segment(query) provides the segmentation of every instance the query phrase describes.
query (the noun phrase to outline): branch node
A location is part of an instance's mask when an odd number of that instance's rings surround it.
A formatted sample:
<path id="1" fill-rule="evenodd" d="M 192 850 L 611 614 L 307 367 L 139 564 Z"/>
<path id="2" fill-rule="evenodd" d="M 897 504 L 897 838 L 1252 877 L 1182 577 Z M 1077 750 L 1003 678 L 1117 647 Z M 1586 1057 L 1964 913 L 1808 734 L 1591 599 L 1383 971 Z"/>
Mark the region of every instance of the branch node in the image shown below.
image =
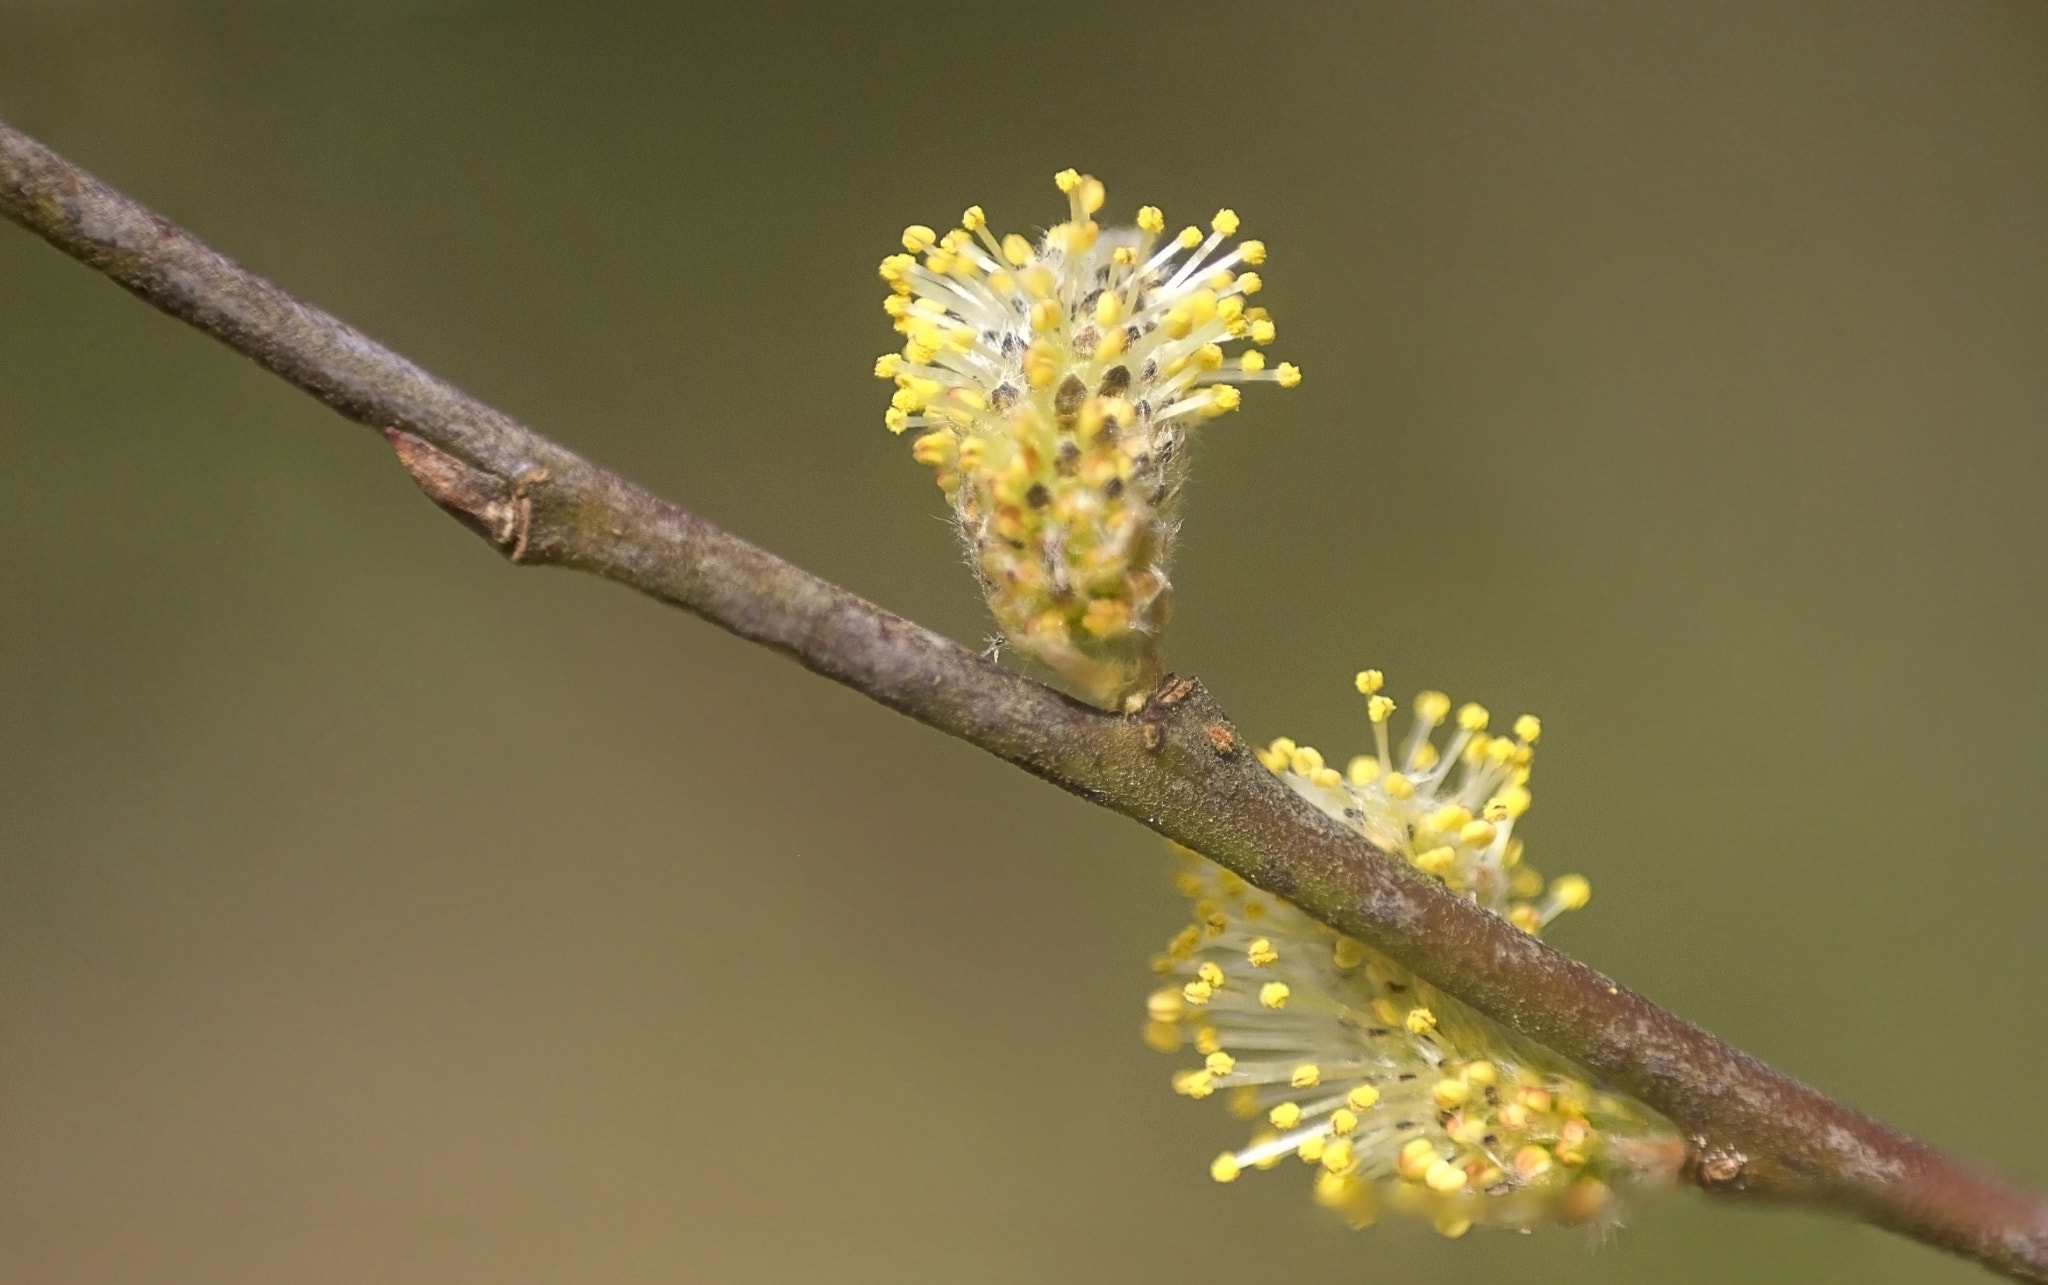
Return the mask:
<path id="1" fill-rule="evenodd" d="M 532 522 L 532 502 L 527 491 L 548 479 L 547 469 L 526 469 L 513 484 L 486 470 L 480 469 L 403 430 L 387 426 L 383 431 L 402 465 L 429 500 L 487 540 L 515 564 L 525 559 Z"/>
<path id="2" fill-rule="evenodd" d="M 1708 1144 L 1704 1137 L 1694 1136 L 1686 1164 L 1686 1175 L 1703 1191 L 1720 1193 L 1739 1192 L 1747 1186 L 1748 1157 L 1740 1150 L 1730 1146 Z"/>

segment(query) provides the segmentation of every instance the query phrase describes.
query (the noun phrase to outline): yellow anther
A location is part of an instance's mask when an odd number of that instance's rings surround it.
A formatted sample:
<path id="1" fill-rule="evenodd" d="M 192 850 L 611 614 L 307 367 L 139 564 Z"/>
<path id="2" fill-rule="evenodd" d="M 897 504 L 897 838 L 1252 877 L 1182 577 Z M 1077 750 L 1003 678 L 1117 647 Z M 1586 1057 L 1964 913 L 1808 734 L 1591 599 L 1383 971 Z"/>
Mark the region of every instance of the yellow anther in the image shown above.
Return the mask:
<path id="1" fill-rule="evenodd" d="M 1201 231 L 1197 228 L 1191 225 L 1182 230 L 1178 235 L 1178 244 L 1184 249 L 1192 249 L 1199 245 L 1203 238 Z"/>
<path id="2" fill-rule="evenodd" d="M 1258 292 L 1262 288 L 1263 282 L 1259 274 L 1254 272 L 1246 272 L 1239 277 L 1237 282 L 1242 294 L 1249 296 Z"/>
<path id="3" fill-rule="evenodd" d="M 1061 192 L 1072 194 L 1081 183 L 1081 175 L 1074 168 L 1068 168 L 1057 173 L 1054 177 L 1055 184 Z"/>
<path id="4" fill-rule="evenodd" d="M 1432 1228 L 1447 1239 L 1458 1239 L 1469 1231 L 1472 1225 L 1472 1219 L 1467 1215 L 1455 1209 L 1445 1209 L 1437 1214 L 1432 1220 Z"/>
<path id="5" fill-rule="evenodd" d="M 1552 1166 L 1550 1155 L 1543 1147 L 1531 1144 L 1517 1149 L 1511 1160 L 1511 1166 L 1517 1175 L 1525 1181 L 1535 1178 L 1548 1171 Z"/>
<path id="6" fill-rule="evenodd" d="M 1101 209 L 1105 199 L 1105 189 L 1102 183 L 1091 176 L 1084 176 L 1080 179 L 1078 196 L 1081 209 L 1084 214 L 1092 214 Z"/>
<path id="7" fill-rule="evenodd" d="M 1501 1106 L 1494 1117 L 1501 1128 L 1511 1131 L 1520 1131 L 1526 1129 L 1531 1121 L 1531 1114 L 1526 1107 L 1517 1102 L 1511 1102 Z"/>
<path id="8" fill-rule="evenodd" d="M 1471 1087 L 1462 1080 L 1452 1079 L 1438 1080 L 1432 1087 L 1431 1092 L 1432 1099 L 1439 1108 L 1447 1110 L 1463 1105 L 1471 1097 Z"/>
<path id="9" fill-rule="evenodd" d="M 1383 996 L 1373 1000 L 1368 1007 L 1370 1011 L 1377 1021 L 1392 1026 L 1399 1026 L 1402 1022 L 1402 1012 L 1390 999 Z"/>
<path id="10" fill-rule="evenodd" d="M 1433 1143 L 1424 1138 L 1410 1139 L 1399 1152 L 1396 1163 L 1396 1170 L 1401 1176 L 1413 1179 L 1419 1179 L 1440 1160 Z"/>
<path id="11" fill-rule="evenodd" d="M 1532 800 L 1530 793 L 1524 786 L 1512 785 L 1498 793 L 1492 802 L 1498 802 L 1508 818 L 1517 818 L 1528 809 Z"/>
<path id="12" fill-rule="evenodd" d="M 1162 232 L 1165 225 L 1162 211 L 1158 207 L 1147 205 L 1139 208 L 1136 217 L 1136 223 L 1141 231 L 1152 234 Z"/>
<path id="13" fill-rule="evenodd" d="M 1298 1104 L 1291 1102 L 1284 1102 L 1272 1108 L 1268 1115 L 1269 1121 L 1276 1127 L 1283 1130 L 1292 1129 L 1300 1122 L 1301 1110 Z"/>
<path id="14" fill-rule="evenodd" d="M 874 373 L 876 377 L 887 379 L 894 378 L 901 367 L 901 359 L 899 354 L 893 353 L 887 353 L 878 358 L 875 364 Z"/>
<path id="15" fill-rule="evenodd" d="M 1235 274 L 1226 269 L 1221 269 L 1210 274 L 1205 280 L 1205 284 L 1210 291 L 1221 292 L 1229 289 L 1237 279 Z"/>
<path id="16" fill-rule="evenodd" d="M 1211 1177 L 1218 1183 L 1228 1183 L 1233 1181 L 1239 1176 L 1241 1171 L 1239 1163 L 1231 1153 L 1226 1152 L 1218 1156 L 1212 1163 L 1210 1170 Z"/>
<path id="17" fill-rule="evenodd" d="M 1312 747 L 1302 746 L 1294 750 L 1290 758 L 1290 767 L 1296 774 L 1305 776 L 1324 766 L 1324 760 L 1320 753 Z"/>
<path id="18" fill-rule="evenodd" d="M 1021 235 L 1013 233 L 1003 237 L 1002 246 L 1004 257 L 1012 266 L 1021 267 L 1030 262 L 1032 258 L 1032 251 L 1029 243 Z"/>
<path id="19" fill-rule="evenodd" d="M 1368 755 L 1353 756 L 1347 766 L 1346 773 L 1347 778 L 1353 785 L 1364 786 L 1377 779 L 1380 771 L 1380 764 L 1376 758 Z"/>
<path id="20" fill-rule="evenodd" d="M 1517 718 L 1513 728 L 1515 735 L 1523 741 L 1533 744 L 1539 739 L 1541 730 L 1540 720 L 1535 716 L 1525 714 Z"/>
<path id="21" fill-rule="evenodd" d="M 1194 325 L 1192 313 L 1184 304 L 1169 309 L 1162 321 L 1162 328 L 1170 338 L 1179 339 L 1186 337 Z"/>
<path id="22" fill-rule="evenodd" d="M 1327 1172 L 1338 1174 L 1348 1173 L 1356 1167 L 1355 1151 L 1350 1141 L 1341 1137 L 1327 1143 L 1319 1161 Z"/>
<path id="23" fill-rule="evenodd" d="M 1244 303 L 1241 296 L 1231 295 L 1218 299 L 1216 307 L 1217 316 L 1228 325 L 1236 325 L 1242 321 L 1244 310 Z M 1233 328 L 1230 333 L 1235 337 L 1241 336 L 1242 331 Z"/>
<path id="24" fill-rule="evenodd" d="M 1365 960 L 1366 949 L 1362 943 L 1350 937 L 1340 936 L 1336 940 L 1332 953 L 1333 962 L 1338 967 L 1344 969 L 1354 969 Z"/>
<path id="25" fill-rule="evenodd" d="M 885 425 L 892 433 L 900 435 L 910 427 L 907 412 L 893 407 L 885 412 Z"/>
<path id="26" fill-rule="evenodd" d="M 986 225 L 986 219 L 982 207 L 975 205 L 967 208 L 962 215 L 961 222 L 964 227 L 971 231 L 980 229 Z"/>
<path id="27" fill-rule="evenodd" d="M 1312 1088 L 1320 1082 L 1321 1074 L 1318 1066 L 1312 1063 L 1304 1063 L 1295 1067 L 1290 1076 L 1290 1086 L 1297 1088 Z"/>
<path id="28" fill-rule="evenodd" d="M 1379 692 L 1384 684 L 1384 674 L 1376 669 L 1367 669 L 1358 672 L 1354 681 L 1356 690 L 1365 695 L 1371 696 Z"/>
<path id="29" fill-rule="evenodd" d="M 1178 1019 L 1185 1011 L 1184 1001 L 1180 992 L 1172 989 L 1160 989 L 1147 997 L 1147 1008 L 1148 1016 L 1156 1021 L 1170 1022 Z"/>
<path id="30" fill-rule="evenodd" d="M 1295 364 L 1283 362 L 1277 367 L 1277 382 L 1281 388 L 1295 388 L 1301 381 L 1301 374 L 1299 369 Z"/>
<path id="31" fill-rule="evenodd" d="M 1549 892 L 1552 899 L 1563 909 L 1576 910 L 1586 905 L 1590 898 L 1590 884 L 1584 877 L 1577 875 L 1564 875 L 1552 881 Z"/>
<path id="32" fill-rule="evenodd" d="M 1218 1051 L 1207 1056 L 1205 1060 L 1205 1068 L 1214 1078 L 1228 1076 L 1235 1068 L 1235 1058 L 1226 1052 Z"/>
<path id="33" fill-rule="evenodd" d="M 1313 785 L 1323 788 L 1333 788 L 1339 785 L 1344 779 L 1342 775 L 1333 768 L 1324 767 L 1310 774 L 1309 779 Z"/>
<path id="34" fill-rule="evenodd" d="M 1204 981 L 1197 980 L 1187 983 L 1182 989 L 1182 996 L 1187 1003 L 1193 1005 L 1207 1004 L 1213 995 L 1213 988 Z"/>
<path id="35" fill-rule="evenodd" d="M 1468 1083 L 1484 1087 L 1496 1084 L 1498 1080 L 1498 1070 L 1492 1062 L 1482 1060 L 1470 1064 L 1461 1071 L 1461 1077 Z"/>
<path id="36" fill-rule="evenodd" d="M 1214 231 L 1224 236 L 1231 236 L 1235 234 L 1239 226 L 1239 219 L 1235 212 L 1227 208 L 1219 210 L 1212 220 L 1211 226 Z"/>
<path id="37" fill-rule="evenodd" d="M 1506 804 L 1496 798 L 1484 805 L 1482 813 L 1485 820 L 1496 823 L 1509 819 Z"/>
<path id="38" fill-rule="evenodd" d="M 1250 322 L 1248 333 L 1252 341 L 1262 346 L 1271 344 L 1277 336 L 1276 327 L 1270 319 L 1261 318 Z"/>
<path id="39" fill-rule="evenodd" d="M 1030 324 L 1035 332 L 1043 332 L 1056 328 L 1064 316 L 1064 310 L 1055 299 L 1046 298 L 1038 300 L 1032 307 L 1029 316 Z"/>
<path id="40" fill-rule="evenodd" d="M 1244 262 L 1255 266 L 1264 263 L 1266 256 L 1266 247 L 1262 240 L 1247 240 L 1240 243 L 1239 249 Z"/>
<path id="41" fill-rule="evenodd" d="M 1363 1112 L 1378 1102 L 1380 1095 L 1378 1090 L 1370 1085 L 1358 1085 L 1349 1091 L 1346 1098 L 1348 1106 L 1354 1111 Z"/>
<path id="42" fill-rule="evenodd" d="M 1220 1043 L 1218 1033 L 1213 1026 L 1202 1026 L 1196 1030 L 1193 1037 L 1196 1050 L 1205 1056 L 1220 1050 Z"/>
<path id="43" fill-rule="evenodd" d="M 1547 1113 L 1552 1109 L 1553 1101 L 1551 1094 L 1544 1088 L 1534 1085 L 1528 1085 L 1521 1088 L 1516 1095 L 1517 1102 L 1530 1111 L 1537 1114 Z"/>
<path id="44" fill-rule="evenodd" d="M 1459 844 L 1470 847 L 1486 847 L 1492 843 L 1497 833 L 1495 826 L 1484 820 L 1473 820 L 1461 827 L 1458 833 Z"/>
<path id="45" fill-rule="evenodd" d="M 1106 327 L 1116 324 L 1122 316 L 1122 302 L 1119 295 L 1111 291 L 1104 291 L 1097 300 L 1094 311 L 1094 317 L 1099 325 Z"/>
<path id="46" fill-rule="evenodd" d="M 1239 359 L 1241 369 L 1250 372 L 1256 372 L 1264 369 L 1265 362 L 1264 354 L 1255 350 L 1250 350 L 1243 353 Z"/>
<path id="47" fill-rule="evenodd" d="M 1415 794 L 1415 786 L 1407 777 L 1400 773 L 1393 773 L 1388 775 L 1382 787 L 1389 797 L 1399 800 L 1406 800 Z"/>
<path id="48" fill-rule="evenodd" d="M 1411 1034 L 1424 1035 L 1435 1029 L 1437 1020 L 1427 1007 L 1418 1007 L 1409 1011 L 1404 1020 L 1404 1025 Z"/>
<path id="49" fill-rule="evenodd" d="M 1221 368 L 1224 358 L 1223 350 L 1218 344 L 1210 343 L 1202 346 L 1195 354 L 1195 361 L 1198 368 L 1204 371 L 1214 371 Z"/>
<path id="50" fill-rule="evenodd" d="M 1219 385 L 1212 388 L 1209 410 L 1218 414 L 1232 411 L 1238 408 L 1241 402 L 1241 391 L 1233 385 Z"/>
<path id="51" fill-rule="evenodd" d="M 1515 872 L 1510 881 L 1510 890 L 1513 895 L 1526 898 L 1535 896 L 1543 889 L 1544 882 L 1540 874 L 1532 868 L 1524 867 Z"/>
<path id="52" fill-rule="evenodd" d="M 906 251 L 912 254 L 920 253 L 932 247 L 937 239 L 937 235 L 932 228 L 924 225 L 910 225 L 903 230 L 902 243 Z"/>
<path id="53" fill-rule="evenodd" d="M 1483 707 L 1475 703 L 1467 703 L 1459 708 L 1457 717 L 1459 726 L 1470 733 L 1484 730 L 1490 720 L 1489 712 Z"/>
<path id="54" fill-rule="evenodd" d="M 1111 257 L 1112 263 L 1121 267 L 1131 267 L 1138 261 L 1136 252 L 1131 246 L 1119 246 L 1112 250 Z"/>
<path id="55" fill-rule="evenodd" d="M 1197 971 L 1199 979 L 1214 989 L 1221 989 L 1225 983 L 1225 976 L 1221 968 L 1212 961 L 1206 961 L 1199 966 Z"/>
<path id="56" fill-rule="evenodd" d="M 1440 1159 L 1429 1167 L 1424 1176 L 1424 1181 L 1431 1190 L 1447 1195 L 1463 1190 L 1467 1183 L 1467 1176 L 1463 1168 Z"/>
<path id="57" fill-rule="evenodd" d="M 1326 1139 L 1321 1134 L 1304 1139 L 1295 1152 L 1305 1163 L 1316 1164 L 1322 1157 L 1327 1145 Z"/>
<path id="58" fill-rule="evenodd" d="M 1251 942 L 1247 950 L 1248 963 L 1256 967 L 1266 967 L 1277 961 L 1279 957 L 1270 940 L 1266 938 L 1258 938 Z"/>
<path id="59" fill-rule="evenodd" d="M 946 463 L 953 457 L 956 440 L 952 431 L 943 429 L 922 436 L 913 443 L 913 458 L 930 466 L 937 467 Z"/>
<path id="60" fill-rule="evenodd" d="M 1291 993 L 1289 986 L 1282 982 L 1269 982 L 1262 986 L 1259 993 L 1259 1001 L 1263 1007 L 1275 1010 L 1283 1009 Z"/>
<path id="61" fill-rule="evenodd" d="M 1208 1096 L 1214 1091 L 1212 1080 L 1206 1071 L 1191 1071 L 1178 1074 L 1173 1083 L 1176 1092 L 1199 1100 Z"/>
<path id="62" fill-rule="evenodd" d="M 1471 820 L 1471 812 L 1459 804 L 1452 803 L 1439 808 L 1429 815 L 1427 823 L 1430 828 L 1447 833 L 1458 829 Z"/>
<path id="63" fill-rule="evenodd" d="M 1181 1045 L 1180 1029 L 1174 1022 L 1148 1021 L 1142 1029 L 1142 1037 L 1145 1043 L 1156 1051 L 1164 1053 L 1175 1053 Z"/>
<path id="64" fill-rule="evenodd" d="M 1418 855 L 1413 862 L 1417 867 L 1427 873 L 1440 876 L 1447 874 L 1455 865 L 1456 853 L 1454 849 L 1448 846 L 1438 846 Z"/>
<path id="65" fill-rule="evenodd" d="M 1450 709 L 1450 698 L 1439 690 L 1425 690 L 1417 694 L 1414 703 L 1415 716 L 1420 721 L 1434 725 L 1443 721 Z"/>
<path id="66" fill-rule="evenodd" d="M 1375 694 L 1369 696 L 1367 708 L 1369 720 L 1374 723 L 1385 723 L 1396 707 L 1395 702 L 1390 698 L 1383 695 Z"/>
<path id="67" fill-rule="evenodd" d="M 1357 1113 L 1345 1108 L 1339 1108 L 1330 1116 L 1330 1125 L 1333 1133 L 1340 1136 L 1348 1136 L 1356 1130 L 1358 1123 Z"/>

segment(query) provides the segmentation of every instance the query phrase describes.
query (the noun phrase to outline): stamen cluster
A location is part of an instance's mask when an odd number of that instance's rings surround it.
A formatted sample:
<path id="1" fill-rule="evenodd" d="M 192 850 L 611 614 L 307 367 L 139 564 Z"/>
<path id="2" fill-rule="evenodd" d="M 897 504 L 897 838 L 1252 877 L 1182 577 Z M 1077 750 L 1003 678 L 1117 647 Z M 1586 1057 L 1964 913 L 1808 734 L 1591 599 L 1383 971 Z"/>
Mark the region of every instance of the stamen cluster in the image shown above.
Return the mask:
<path id="1" fill-rule="evenodd" d="M 1544 1222 L 1608 1224 L 1618 1219 L 1622 1195 L 1668 1184 L 1683 1152 L 1673 1127 L 1643 1105 L 1596 1086 L 1584 1072 L 1430 986 L 1385 956 L 1333 930 L 1184 848 L 1178 887 L 1193 903 L 1194 922 L 1170 941 L 1154 970 L 1170 983 L 1148 998 L 1147 1043 L 1169 1053 L 1190 1045 L 1204 1062 L 1174 1075 L 1175 1091 L 1198 1100 L 1222 1092 L 1237 1114 L 1264 1122 L 1247 1147 L 1218 1156 L 1210 1171 L 1222 1183 L 1294 1156 L 1316 1168 L 1315 1197 L 1358 1227 L 1374 1222 L 1383 1203 L 1430 1220 L 1443 1235 L 1458 1236 L 1477 1222 L 1525 1229 Z M 1393 708 L 1376 670 L 1357 676 L 1378 745 L 1338 773 L 1314 749 L 1281 739 L 1260 753 L 1264 764 L 1328 815 L 1532 934 L 1590 897 L 1588 882 L 1574 874 L 1543 882 L 1510 832 L 1530 800 L 1527 783 L 1541 724 L 1525 715 L 1510 738 L 1488 735 L 1488 712 L 1473 704 L 1457 710 L 1456 730 L 1440 750 L 1432 735 L 1450 712 L 1449 698 L 1431 690 L 1416 697 L 1413 727 L 1395 756 L 1386 729 Z"/>
<path id="2" fill-rule="evenodd" d="M 1094 220 L 1106 197 L 1101 182 L 1068 169 L 1055 177 L 1071 214 L 1034 244 L 1019 234 L 996 237 L 978 205 L 943 235 L 921 224 L 904 230 L 903 251 L 882 261 L 887 310 L 904 339 L 902 350 L 879 358 L 874 372 L 897 385 L 885 423 L 895 433 L 918 430 L 912 454 L 935 470 L 998 625 L 1007 640 L 1097 703 L 1114 709 L 1160 676 L 1158 637 L 1170 613 L 1169 560 L 1190 432 L 1198 423 L 1238 408 L 1241 383 L 1269 381 L 1293 388 L 1300 372 L 1288 362 L 1269 368 L 1263 350 L 1276 336 L 1271 316 L 1246 302 L 1262 288 L 1263 243 L 1234 238 L 1240 222 L 1230 209 L 1217 212 L 1206 235 L 1193 225 L 1168 238 L 1160 209 L 1141 207 L 1134 226 L 1104 229 Z"/>

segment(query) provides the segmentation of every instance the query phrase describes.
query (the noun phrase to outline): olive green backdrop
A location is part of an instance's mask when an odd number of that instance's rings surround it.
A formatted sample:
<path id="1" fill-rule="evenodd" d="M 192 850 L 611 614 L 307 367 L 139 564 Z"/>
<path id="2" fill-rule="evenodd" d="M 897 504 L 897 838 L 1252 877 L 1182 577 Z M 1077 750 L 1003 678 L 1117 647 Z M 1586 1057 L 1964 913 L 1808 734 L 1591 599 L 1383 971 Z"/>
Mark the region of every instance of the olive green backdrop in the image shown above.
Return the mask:
<path id="1" fill-rule="evenodd" d="M 1231 204 L 1271 247 L 1268 296 L 1305 384 L 1205 429 L 1180 567 L 1172 663 L 1209 681 L 1250 734 L 1360 746 L 1359 666 L 1546 719 L 1531 856 L 1591 876 L 1596 896 L 1553 940 L 1787 1070 L 2016 1178 L 2048 1185 L 2044 781 L 2048 781 L 2048 10 L 2035 3 L 1187 6 L 133 5 L 0 3 L 0 115 L 318 304 L 592 457 L 824 575 L 973 644 L 986 629 L 927 474 L 883 428 L 872 357 L 892 344 L 873 267 L 909 221 L 943 224 L 975 201 L 1003 228 L 1053 222 L 1061 166 L 1103 176 L 1114 216 L 1150 200 L 1182 220 Z M 418 496 L 378 440 L 8 226 L 0 231 L 0 1278 L 26 1282 L 1037 1282 L 1059 1280 L 1973 1281 L 1976 1270 L 1844 1222 L 1671 1199 L 1599 1246 L 1574 1233 L 1446 1241 L 1403 1223 L 1348 1234 L 1312 1206 L 1293 1167 L 1218 1188 L 1205 1169 L 1241 1126 L 1166 1090 L 1172 1063 L 1137 1041 L 1147 956 L 1181 920 L 1158 839 L 705 626 L 588 578 L 510 569 Z"/>

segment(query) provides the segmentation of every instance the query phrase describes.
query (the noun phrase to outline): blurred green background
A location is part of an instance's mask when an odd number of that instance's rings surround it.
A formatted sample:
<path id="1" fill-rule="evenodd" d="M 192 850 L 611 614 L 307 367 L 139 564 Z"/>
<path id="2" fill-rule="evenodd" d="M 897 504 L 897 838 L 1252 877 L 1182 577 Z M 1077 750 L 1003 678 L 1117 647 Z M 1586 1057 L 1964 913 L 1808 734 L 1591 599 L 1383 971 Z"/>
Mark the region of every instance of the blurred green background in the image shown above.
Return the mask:
<path id="1" fill-rule="evenodd" d="M 873 267 L 909 221 L 942 225 L 975 201 L 1004 229 L 1058 219 L 1052 172 L 1071 163 L 1106 179 L 1112 216 L 1155 201 L 1177 222 L 1232 204 L 1272 249 L 1268 296 L 1305 384 L 1213 426 L 1193 483 L 1171 660 L 1208 680 L 1249 733 L 1360 747 L 1359 666 L 1547 720 L 1530 852 L 1597 890 L 1553 940 L 1790 1072 L 2015 1178 L 2048 1185 L 2043 845 L 2026 809 L 2048 771 L 2048 505 L 2048 10 L 2038 4 L 847 6 L 0 3 L 0 115 L 259 270 L 595 459 L 859 592 L 974 644 L 986 629 L 928 475 L 883 428 L 872 357 L 892 344 Z M 1205 1169 L 1241 1126 L 1166 1091 L 1172 1063 L 1137 1042 L 1147 956 L 1182 920 L 1157 839 L 702 624 L 585 577 L 513 571 L 420 498 L 376 439 L 9 226 L 0 236 L 0 1279 L 28 1282 L 1016 1282 L 1058 1280 L 1966 1281 L 1977 1270 L 1846 1222 L 1669 1200 L 1611 1240 L 1339 1229 L 1289 1169 L 1219 1189 Z"/>

